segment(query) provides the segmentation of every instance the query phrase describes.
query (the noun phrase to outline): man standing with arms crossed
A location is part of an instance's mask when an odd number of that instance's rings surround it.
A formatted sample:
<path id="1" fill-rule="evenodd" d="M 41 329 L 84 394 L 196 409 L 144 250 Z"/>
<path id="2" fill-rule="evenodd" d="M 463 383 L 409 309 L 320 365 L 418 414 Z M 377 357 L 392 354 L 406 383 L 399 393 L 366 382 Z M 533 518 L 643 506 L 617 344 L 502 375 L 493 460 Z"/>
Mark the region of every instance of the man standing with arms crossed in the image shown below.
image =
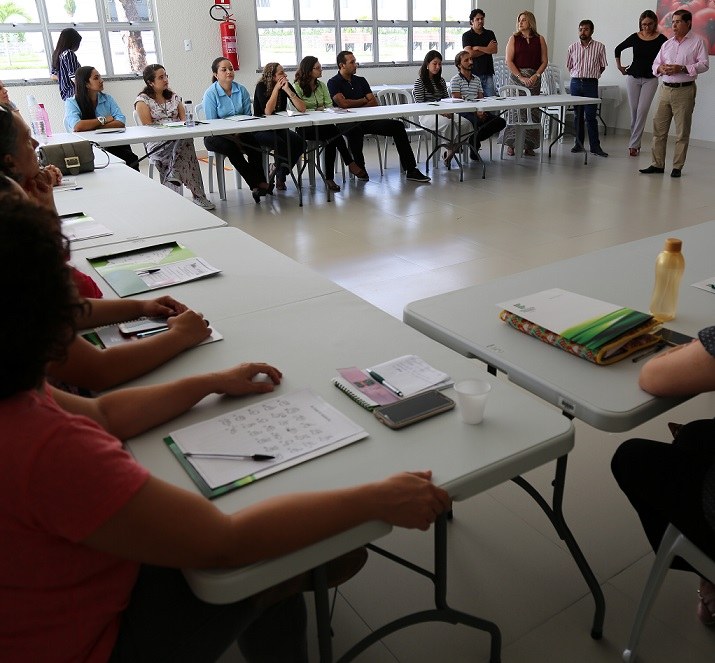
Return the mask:
<path id="1" fill-rule="evenodd" d="M 426 183 L 430 182 L 430 178 L 419 171 L 402 121 L 393 119 L 378 119 L 358 122 L 344 134 L 356 163 L 362 170 L 362 175 L 357 175 L 358 179 L 365 181 L 370 180 L 365 168 L 365 161 L 363 153 L 363 139 L 365 134 L 374 134 L 392 137 L 399 156 L 402 167 L 406 172 L 406 179 Z M 341 51 L 337 56 L 338 73 L 327 82 L 328 89 L 335 106 L 345 109 L 379 106 L 378 102 L 365 78 L 356 75 L 358 65 L 354 54 L 349 51 Z"/>
<path id="2" fill-rule="evenodd" d="M 484 28 L 485 12 L 481 9 L 473 9 L 470 14 L 469 18 L 471 29 L 462 34 L 462 48 L 472 56 L 472 73 L 479 78 L 484 95 L 490 97 L 497 96 L 494 82 L 494 67 L 492 55 L 497 53 L 498 46 L 494 32 Z"/>
<path id="3" fill-rule="evenodd" d="M 591 20 L 586 19 L 579 22 L 579 40 L 569 47 L 567 55 L 567 68 L 571 74 L 570 95 L 598 98 L 598 80 L 605 69 L 607 64 L 605 47 L 603 43 L 593 40 L 594 25 Z M 589 139 L 590 152 L 595 155 L 603 157 L 609 156 L 601 147 L 598 131 L 597 112 L 597 106 L 593 105 L 575 106 L 575 121 L 576 143 L 570 151 L 576 153 L 584 151 L 584 116 Z"/>
<path id="4" fill-rule="evenodd" d="M 679 179 L 686 158 L 696 93 L 695 79 L 699 73 L 703 73 L 709 69 L 708 55 L 704 41 L 691 31 L 692 23 L 692 13 L 682 9 L 674 12 L 672 18 L 673 37 L 663 44 L 653 63 L 653 73 L 663 80 L 659 97 L 659 104 L 653 120 L 652 164 L 639 172 L 645 174 L 664 173 L 667 141 L 671 120 L 675 118 L 676 140 L 671 177 Z"/>

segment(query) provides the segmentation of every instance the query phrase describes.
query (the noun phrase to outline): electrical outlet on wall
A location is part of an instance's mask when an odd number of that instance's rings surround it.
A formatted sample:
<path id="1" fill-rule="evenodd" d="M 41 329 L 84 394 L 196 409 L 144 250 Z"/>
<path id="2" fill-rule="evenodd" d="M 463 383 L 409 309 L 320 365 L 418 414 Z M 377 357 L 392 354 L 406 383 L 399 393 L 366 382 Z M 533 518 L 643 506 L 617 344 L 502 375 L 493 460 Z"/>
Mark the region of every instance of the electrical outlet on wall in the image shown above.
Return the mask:
<path id="1" fill-rule="evenodd" d="M 184 47 L 185 51 L 191 51 L 192 49 L 192 41 L 189 39 L 185 39 L 184 42 Z"/>

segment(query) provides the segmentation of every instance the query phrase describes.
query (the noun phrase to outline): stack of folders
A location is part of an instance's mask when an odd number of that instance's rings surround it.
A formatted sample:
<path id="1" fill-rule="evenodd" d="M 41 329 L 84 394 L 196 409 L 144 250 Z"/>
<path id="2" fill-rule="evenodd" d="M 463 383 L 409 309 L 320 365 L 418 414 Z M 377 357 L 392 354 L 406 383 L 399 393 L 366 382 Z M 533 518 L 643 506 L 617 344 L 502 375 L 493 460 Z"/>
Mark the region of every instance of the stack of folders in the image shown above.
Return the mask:
<path id="1" fill-rule="evenodd" d="M 449 375 L 432 367 L 417 355 L 407 355 L 364 369 L 353 367 L 337 369 L 340 376 L 332 379 L 334 385 L 362 407 L 371 411 L 380 406 L 396 402 L 403 398 L 434 389 L 443 389 L 454 384 Z"/>
<path id="2" fill-rule="evenodd" d="M 661 339 L 652 333 L 661 325 L 651 315 L 557 288 L 553 288 L 498 304 L 501 309 L 500 318 L 515 329 L 591 362 L 601 365 L 613 364 L 638 351 L 659 343 Z"/>

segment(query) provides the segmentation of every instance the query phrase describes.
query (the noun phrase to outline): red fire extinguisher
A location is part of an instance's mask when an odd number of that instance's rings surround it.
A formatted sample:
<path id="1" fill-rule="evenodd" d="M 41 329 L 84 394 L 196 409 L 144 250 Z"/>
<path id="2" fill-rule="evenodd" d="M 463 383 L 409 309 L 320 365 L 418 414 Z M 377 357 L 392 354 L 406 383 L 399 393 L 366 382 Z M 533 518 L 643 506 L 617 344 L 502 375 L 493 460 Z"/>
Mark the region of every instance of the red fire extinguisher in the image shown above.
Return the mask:
<path id="1" fill-rule="evenodd" d="M 233 19 L 233 17 L 222 4 L 230 4 L 224 0 L 214 0 L 215 4 L 211 7 L 210 14 L 211 18 L 220 22 L 220 30 L 222 50 L 223 56 L 230 61 L 237 71 L 240 67 L 237 47 L 236 28 L 236 23 Z M 219 13 L 219 18 L 214 14 Z M 215 10 L 220 10 L 220 12 L 215 12 Z"/>

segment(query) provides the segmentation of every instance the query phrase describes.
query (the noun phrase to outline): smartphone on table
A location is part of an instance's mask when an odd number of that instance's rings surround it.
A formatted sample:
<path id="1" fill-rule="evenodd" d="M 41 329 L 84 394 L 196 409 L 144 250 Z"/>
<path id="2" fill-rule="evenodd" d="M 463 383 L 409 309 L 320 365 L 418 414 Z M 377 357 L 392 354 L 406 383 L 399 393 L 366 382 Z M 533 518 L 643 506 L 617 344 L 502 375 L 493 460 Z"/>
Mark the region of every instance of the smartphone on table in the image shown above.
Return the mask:
<path id="1" fill-rule="evenodd" d="M 393 429 L 398 429 L 455 408 L 455 402 L 438 390 L 431 390 L 410 397 L 404 398 L 397 402 L 373 409 L 374 415 L 380 422 Z"/>
<path id="2" fill-rule="evenodd" d="M 694 338 L 688 335 L 665 328 L 661 328 L 657 333 L 661 338 L 667 345 L 675 347 L 675 346 L 689 344 Z"/>

